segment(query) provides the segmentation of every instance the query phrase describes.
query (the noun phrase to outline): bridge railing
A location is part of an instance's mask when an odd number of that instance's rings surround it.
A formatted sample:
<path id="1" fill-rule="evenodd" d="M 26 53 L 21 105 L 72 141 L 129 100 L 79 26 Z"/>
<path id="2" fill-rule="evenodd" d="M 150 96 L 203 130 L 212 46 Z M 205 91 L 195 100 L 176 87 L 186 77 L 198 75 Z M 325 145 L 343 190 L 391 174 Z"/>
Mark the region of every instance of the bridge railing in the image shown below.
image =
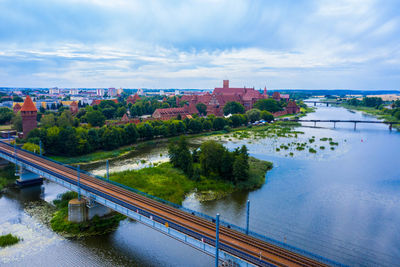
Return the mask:
<path id="1" fill-rule="evenodd" d="M 167 205 L 173 207 L 209 221 L 215 223 L 215 218 L 206 214 L 186 208 L 180 205 L 160 198 L 141 191 L 136 189 L 105 178 L 98 175 L 95 175 L 87 171 L 80 169 L 80 172 L 95 178 L 114 185 L 123 188 L 127 190 L 141 195 Z M 346 266 L 339 263 L 324 257 L 318 255 L 290 245 L 276 240 L 255 232 L 249 230 L 248 235 L 261 240 L 265 241 L 269 243 L 288 250 L 305 256 L 316 260 L 329 265 L 336 266 Z M 57 161 L 24 149 L 18 147 L 15 149 L 23 151 L 44 159 L 61 165 L 69 168 L 75 171 L 79 170 L 75 167 L 67 164 L 61 163 Z M 233 230 L 246 234 L 246 229 L 242 227 L 236 225 L 222 220 L 220 220 L 220 225 Z M 13 148 L 13 145 L 0 141 L 0 142 L 9 146 Z"/>

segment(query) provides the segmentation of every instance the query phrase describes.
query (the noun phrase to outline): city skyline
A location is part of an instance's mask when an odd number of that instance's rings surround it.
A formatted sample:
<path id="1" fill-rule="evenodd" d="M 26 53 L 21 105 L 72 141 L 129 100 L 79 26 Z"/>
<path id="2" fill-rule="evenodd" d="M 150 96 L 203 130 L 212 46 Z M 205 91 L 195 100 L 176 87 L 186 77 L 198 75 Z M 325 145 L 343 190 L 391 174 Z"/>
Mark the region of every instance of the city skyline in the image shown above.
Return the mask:
<path id="1" fill-rule="evenodd" d="M 22 1 L 18 4 L 8 0 L 0 2 L 2 13 L 0 26 L 0 87 L 63 87 L 186 88 L 214 88 L 223 79 L 229 79 L 234 85 L 261 88 L 351 89 L 370 90 L 384 89 L 397 91 L 400 80 L 400 49 L 399 4 L 387 0 L 384 5 L 374 1 L 341 1 L 329 2 L 303 1 L 285 1 L 277 3 L 270 1 L 216 1 L 154 2 L 150 4 L 143 1 L 60 1 L 55 3 L 46 1 Z"/>

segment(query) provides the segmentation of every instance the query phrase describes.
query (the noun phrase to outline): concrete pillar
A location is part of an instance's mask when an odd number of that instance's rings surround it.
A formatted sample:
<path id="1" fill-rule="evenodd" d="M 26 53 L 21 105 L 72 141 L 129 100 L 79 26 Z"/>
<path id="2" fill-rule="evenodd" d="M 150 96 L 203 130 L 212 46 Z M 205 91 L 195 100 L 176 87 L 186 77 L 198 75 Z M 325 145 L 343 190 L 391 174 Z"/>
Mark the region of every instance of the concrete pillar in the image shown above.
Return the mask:
<path id="1" fill-rule="evenodd" d="M 41 176 L 34 173 L 28 171 L 21 166 L 17 166 L 18 168 L 17 172 L 16 170 L 16 175 L 20 177 L 20 178 L 16 180 L 16 184 L 21 187 L 25 187 L 30 186 L 39 185 L 43 184 L 43 179 Z"/>
<path id="2" fill-rule="evenodd" d="M 87 215 L 88 213 L 88 219 L 90 220 L 96 215 L 100 217 L 110 214 L 113 211 L 109 208 L 99 204 L 97 205 L 96 205 L 87 209 L 88 210 Z"/>
<path id="3" fill-rule="evenodd" d="M 68 221 L 78 223 L 86 221 L 88 218 L 88 214 L 85 200 L 84 200 L 73 199 L 69 201 L 68 206 Z"/>

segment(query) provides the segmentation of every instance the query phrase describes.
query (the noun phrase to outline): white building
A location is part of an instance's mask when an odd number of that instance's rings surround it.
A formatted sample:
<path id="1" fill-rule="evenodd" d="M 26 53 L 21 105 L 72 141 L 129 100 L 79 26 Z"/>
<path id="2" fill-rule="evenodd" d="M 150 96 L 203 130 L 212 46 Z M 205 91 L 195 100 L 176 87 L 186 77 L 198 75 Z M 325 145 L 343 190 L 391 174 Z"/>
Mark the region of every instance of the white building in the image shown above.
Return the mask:
<path id="1" fill-rule="evenodd" d="M 70 93 L 69 91 L 70 95 L 78 95 L 79 94 L 79 90 L 75 88 L 70 89 Z"/>
<path id="2" fill-rule="evenodd" d="M 116 95 L 117 94 L 117 90 L 114 88 L 108 88 L 108 96 L 111 97 Z"/>
<path id="3" fill-rule="evenodd" d="M 50 96 L 51 95 L 55 95 L 60 93 L 60 89 L 56 87 L 52 88 L 50 88 L 49 91 Z"/>
<path id="4" fill-rule="evenodd" d="M 96 95 L 102 97 L 104 96 L 104 92 L 105 93 L 103 88 L 100 88 L 96 89 Z"/>

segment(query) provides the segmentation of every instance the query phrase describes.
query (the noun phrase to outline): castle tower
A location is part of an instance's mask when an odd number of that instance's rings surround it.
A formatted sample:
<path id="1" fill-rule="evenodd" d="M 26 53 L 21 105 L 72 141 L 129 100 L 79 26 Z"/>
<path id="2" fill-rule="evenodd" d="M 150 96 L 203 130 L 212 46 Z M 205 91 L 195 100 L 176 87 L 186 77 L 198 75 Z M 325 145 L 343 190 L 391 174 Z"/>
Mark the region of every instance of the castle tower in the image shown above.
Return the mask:
<path id="1" fill-rule="evenodd" d="M 22 122 L 23 126 L 23 138 L 27 138 L 29 132 L 37 127 L 37 109 L 35 105 L 29 95 L 28 95 L 25 100 L 20 111 L 21 111 Z"/>
<path id="2" fill-rule="evenodd" d="M 223 80 L 223 88 L 229 88 L 229 80 Z"/>

